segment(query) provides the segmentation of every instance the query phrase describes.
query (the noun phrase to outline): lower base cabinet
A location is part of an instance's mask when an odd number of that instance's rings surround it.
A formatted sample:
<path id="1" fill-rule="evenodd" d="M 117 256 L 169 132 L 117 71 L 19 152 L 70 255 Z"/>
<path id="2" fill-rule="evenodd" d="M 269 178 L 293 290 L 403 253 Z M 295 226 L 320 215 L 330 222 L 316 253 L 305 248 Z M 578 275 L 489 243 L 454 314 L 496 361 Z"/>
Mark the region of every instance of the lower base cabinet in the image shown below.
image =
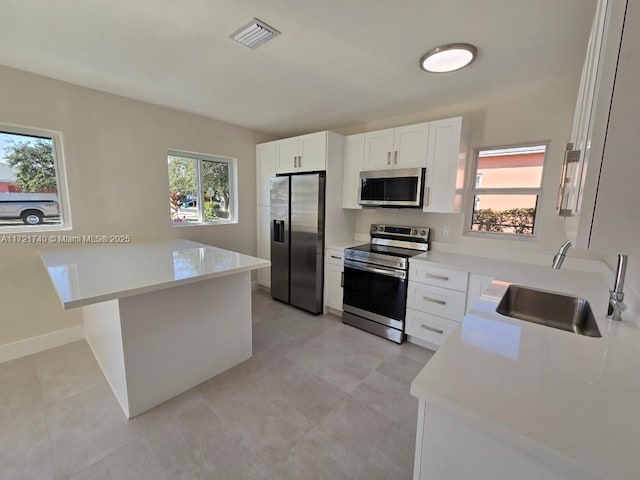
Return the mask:
<path id="1" fill-rule="evenodd" d="M 413 480 L 452 479 L 496 480 L 574 480 L 585 477 L 561 472 L 537 459 L 532 455 L 517 448 L 516 443 L 503 440 L 440 409 L 421 399 L 419 404 Z"/>
<path id="2" fill-rule="evenodd" d="M 327 248 L 326 252 L 325 261 L 325 281 L 324 288 L 325 306 L 338 311 L 342 311 L 343 299 L 343 294 L 344 250 Z"/>
<path id="3" fill-rule="evenodd" d="M 443 344 L 446 339 L 463 319 L 466 314 L 480 296 L 485 287 L 493 280 L 491 276 L 463 271 L 423 261 L 410 261 L 405 330 L 408 335 L 428 345 L 431 349 L 436 349 Z"/>
<path id="4" fill-rule="evenodd" d="M 446 339 L 463 319 L 465 311 L 469 272 L 452 269 L 422 261 L 410 262 L 405 330 L 408 335 L 425 343 L 434 350 L 443 344 Z"/>

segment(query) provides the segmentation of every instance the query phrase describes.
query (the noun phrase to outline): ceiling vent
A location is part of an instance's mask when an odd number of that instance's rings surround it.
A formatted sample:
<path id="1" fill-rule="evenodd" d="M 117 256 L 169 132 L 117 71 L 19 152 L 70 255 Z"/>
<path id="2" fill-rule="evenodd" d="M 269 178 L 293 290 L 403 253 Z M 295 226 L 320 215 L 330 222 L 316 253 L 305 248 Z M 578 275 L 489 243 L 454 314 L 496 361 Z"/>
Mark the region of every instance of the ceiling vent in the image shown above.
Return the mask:
<path id="1" fill-rule="evenodd" d="M 252 49 L 255 49 L 281 33 L 257 18 L 253 18 L 252 20 L 229 35 L 230 38 Z"/>

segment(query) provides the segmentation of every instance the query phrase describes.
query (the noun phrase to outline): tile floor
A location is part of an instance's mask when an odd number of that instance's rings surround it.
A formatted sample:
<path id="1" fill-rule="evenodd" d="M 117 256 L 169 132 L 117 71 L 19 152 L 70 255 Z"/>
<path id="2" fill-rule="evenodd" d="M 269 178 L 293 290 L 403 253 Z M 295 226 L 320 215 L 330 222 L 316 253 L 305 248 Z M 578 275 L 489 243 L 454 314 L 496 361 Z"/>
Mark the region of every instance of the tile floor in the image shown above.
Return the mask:
<path id="1" fill-rule="evenodd" d="M 417 402 L 409 393 L 409 384 L 433 353 L 409 343 L 400 346 L 345 325 L 335 315 L 315 316 L 273 301 L 267 293 L 260 291 L 253 294 L 253 358 L 130 421 L 124 417 L 85 341 L 78 342 L 0 365 L 0 476 L 2 480 L 92 479 L 144 480 L 241 479 L 345 479 L 412 479 Z"/>

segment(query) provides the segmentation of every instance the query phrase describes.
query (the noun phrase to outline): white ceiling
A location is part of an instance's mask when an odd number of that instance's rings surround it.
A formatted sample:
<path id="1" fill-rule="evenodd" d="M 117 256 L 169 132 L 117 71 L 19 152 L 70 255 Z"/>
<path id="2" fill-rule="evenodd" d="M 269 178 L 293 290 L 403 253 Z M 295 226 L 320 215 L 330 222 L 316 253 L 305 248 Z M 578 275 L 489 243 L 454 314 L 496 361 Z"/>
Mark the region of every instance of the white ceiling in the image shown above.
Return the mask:
<path id="1" fill-rule="evenodd" d="M 354 124 L 395 115 L 411 114 L 455 103 L 470 101 L 505 90 L 526 88 L 568 76 L 578 79 L 596 0 L 163 0 L 1 0 L 0 63 L 9 66 L 96 89 L 204 115 L 269 133 L 288 135 Z M 451 74 L 427 74 L 417 67 L 422 54 L 435 46 L 454 42 L 472 43 L 479 47 L 479 57 L 471 67 Z M 254 16 L 280 30 L 282 34 L 253 51 L 226 37 Z"/>

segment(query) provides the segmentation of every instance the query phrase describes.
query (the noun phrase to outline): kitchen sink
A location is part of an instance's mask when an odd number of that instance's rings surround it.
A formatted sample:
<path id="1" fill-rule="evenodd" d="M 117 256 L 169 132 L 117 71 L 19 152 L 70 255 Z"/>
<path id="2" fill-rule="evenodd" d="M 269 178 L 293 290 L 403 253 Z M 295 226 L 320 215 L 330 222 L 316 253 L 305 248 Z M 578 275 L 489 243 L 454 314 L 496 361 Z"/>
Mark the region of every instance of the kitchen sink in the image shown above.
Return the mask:
<path id="1" fill-rule="evenodd" d="M 584 299 L 530 288 L 517 285 L 510 285 L 507 289 L 496 309 L 497 313 L 514 318 L 592 337 L 601 337 L 590 304 Z"/>

